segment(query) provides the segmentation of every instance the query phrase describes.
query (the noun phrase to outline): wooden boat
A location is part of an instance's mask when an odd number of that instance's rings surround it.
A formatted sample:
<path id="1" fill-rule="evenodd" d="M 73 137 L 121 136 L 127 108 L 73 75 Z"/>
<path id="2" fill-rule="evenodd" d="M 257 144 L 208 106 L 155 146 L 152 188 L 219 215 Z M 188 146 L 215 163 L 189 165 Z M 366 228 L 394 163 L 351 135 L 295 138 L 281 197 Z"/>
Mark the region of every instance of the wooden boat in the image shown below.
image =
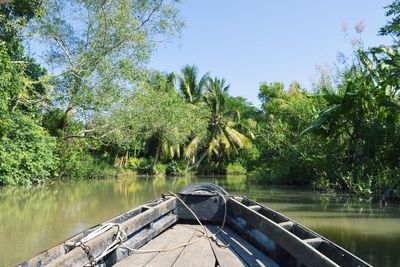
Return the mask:
<path id="1" fill-rule="evenodd" d="M 281 214 L 244 196 L 231 196 L 223 189 L 213 184 L 194 184 L 177 194 L 170 193 L 116 217 L 102 224 L 95 226 L 20 264 L 19 266 L 162 266 L 225 266 L 229 267 L 242 266 L 358 266 L 363 267 L 371 265 L 313 231 Z"/>

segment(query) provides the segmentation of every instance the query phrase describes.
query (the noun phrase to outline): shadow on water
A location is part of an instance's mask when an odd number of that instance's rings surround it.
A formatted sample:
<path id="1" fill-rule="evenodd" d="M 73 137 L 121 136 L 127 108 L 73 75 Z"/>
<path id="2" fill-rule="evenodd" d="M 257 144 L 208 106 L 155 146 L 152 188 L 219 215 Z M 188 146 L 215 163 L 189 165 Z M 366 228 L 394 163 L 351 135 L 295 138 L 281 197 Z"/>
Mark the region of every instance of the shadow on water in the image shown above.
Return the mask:
<path id="1" fill-rule="evenodd" d="M 0 190 L 0 266 L 7 266 L 15 264 L 52 246 L 72 235 L 159 196 L 169 191 L 176 192 L 194 182 L 211 182 L 223 186 L 232 194 L 246 195 L 306 225 L 376 266 L 400 266 L 400 259 L 397 246 L 400 242 L 400 208 L 381 208 L 374 204 L 351 199 L 345 196 L 332 197 L 302 189 L 264 186 L 248 183 L 245 176 L 222 177 L 142 178 L 133 179 L 84 181 L 65 183 L 56 183 L 46 187 L 36 188 L 4 188 Z"/>

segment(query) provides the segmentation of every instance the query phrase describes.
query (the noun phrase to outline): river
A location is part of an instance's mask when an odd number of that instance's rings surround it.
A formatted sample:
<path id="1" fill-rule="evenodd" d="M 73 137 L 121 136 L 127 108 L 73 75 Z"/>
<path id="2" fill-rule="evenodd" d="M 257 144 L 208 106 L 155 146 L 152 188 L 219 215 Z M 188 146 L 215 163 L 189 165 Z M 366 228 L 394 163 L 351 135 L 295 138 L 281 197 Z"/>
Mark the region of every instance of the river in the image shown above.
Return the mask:
<path id="1" fill-rule="evenodd" d="M 246 195 L 263 204 L 278 211 L 307 226 L 367 261 L 375 266 L 390 267 L 400 266 L 400 208 L 392 206 L 381 207 L 377 204 L 344 196 L 330 196 L 303 189 L 257 185 L 247 182 L 245 177 L 236 176 L 205 178 L 196 177 L 188 178 L 144 178 L 116 180 L 112 179 L 61 183 L 55 183 L 46 187 L 28 188 L 0 188 L 0 266 L 8 266 L 16 264 L 46 249 L 87 228 L 159 196 L 163 193 L 170 191 L 176 192 L 191 183 L 208 181 L 221 185 L 232 194 L 241 194 Z"/>

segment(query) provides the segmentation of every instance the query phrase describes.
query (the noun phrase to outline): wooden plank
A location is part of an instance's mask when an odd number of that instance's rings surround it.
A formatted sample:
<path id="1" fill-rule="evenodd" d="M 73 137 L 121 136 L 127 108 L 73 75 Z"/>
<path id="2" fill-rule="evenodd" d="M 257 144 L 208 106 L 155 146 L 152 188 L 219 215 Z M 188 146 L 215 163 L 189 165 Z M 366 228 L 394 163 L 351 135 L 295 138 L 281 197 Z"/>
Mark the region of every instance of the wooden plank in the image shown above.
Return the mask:
<path id="1" fill-rule="evenodd" d="M 218 246 L 216 242 L 211 242 L 220 267 L 231 267 L 248 266 L 244 260 L 229 246 L 228 247 L 224 247 Z M 219 230 L 219 228 L 215 226 L 209 225 L 208 224 L 207 229 L 212 233 L 217 233 Z M 228 242 L 220 236 L 222 234 L 218 234 L 217 239 L 218 237 L 218 244 L 229 245 L 229 242 Z"/>
<path id="2" fill-rule="evenodd" d="M 321 245 L 322 242 L 324 242 L 321 238 L 317 237 L 315 238 L 311 238 L 302 240 L 311 246 L 315 248 L 316 248 L 320 245 Z"/>
<path id="3" fill-rule="evenodd" d="M 183 227 L 180 225 L 176 225 L 154 238 L 140 249 L 145 250 L 152 250 L 161 249 L 172 248 L 180 244 L 186 243 L 190 241 L 194 234 L 195 230 L 187 227 Z M 157 266 L 149 263 L 158 256 L 162 257 L 164 254 L 168 254 L 168 252 L 152 252 L 150 253 L 135 253 L 121 261 L 114 266 L 118 267 L 139 266 Z M 176 250 L 171 251 L 172 253 L 168 256 L 171 262 L 170 265 L 173 263 L 180 253 L 184 248 L 181 248 Z M 175 258 L 172 257 L 172 254 L 176 254 Z M 162 266 L 170 266 L 166 264 L 162 264 Z"/>
<path id="4" fill-rule="evenodd" d="M 371 265 L 362 264 L 362 260 L 356 257 L 347 251 L 339 247 L 339 248 L 332 243 L 328 242 L 322 242 L 318 247 L 317 249 L 332 259 L 336 262 L 341 266 L 348 266 L 367 267 L 371 267 Z"/>
<path id="5" fill-rule="evenodd" d="M 33 258 L 26 261 L 18 265 L 19 266 L 25 267 L 38 266 L 43 266 L 65 254 L 65 249 L 63 244 L 60 244 L 56 246 L 41 253 Z"/>
<path id="6" fill-rule="evenodd" d="M 288 231 L 276 223 L 257 212 L 248 208 L 241 203 L 231 198 L 228 202 L 228 208 L 230 216 L 243 218 L 249 226 L 257 229 L 283 248 L 289 253 L 299 260 L 302 263 L 310 267 L 321 267 L 323 266 L 336 267 L 340 266 L 334 262 L 311 246 L 302 241 L 301 239 Z"/>
<path id="7" fill-rule="evenodd" d="M 164 231 L 172 225 L 178 220 L 176 214 L 170 213 L 156 221 L 148 228 L 143 229 L 137 233 L 131 238 L 129 240 L 125 241 L 125 245 L 129 247 L 134 249 L 138 249 L 144 245 Z M 127 257 L 133 253 L 123 246 L 120 246 L 112 253 L 106 258 L 106 265 L 111 266 L 119 262 Z"/>
<path id="8" fill-rule="evenodd" d="M 279 225 L 289 231 L 290 231 L 290 230 L 294 225 L 295 224 L 291 221 L 286 221 L 288 222 L 279 223 Z"/>
<path id="9" fill-rule="evenodd" d="M 250 266 L 259 266 L 278 267 L 278 265 L 270 258 L 241 237 L 228 227 L 226 227 L 219 236 L 224 239 L 242 260 L 246 262 Z"/>
<path id="10" fill-rule="evenodd" d="M 146 266 L 151 267 L 168 266 L 172 266 L 176 262 L 178 258 L 187 247 L 181 247 L 181 248 L 165 252 L 160 253 L 157 255 L 146 264 Z M 201 233 L 194 228 L 189 225 L 181 225 L 180 227 L 181 229 L 179 233 L 170 240 L 170 246 L 175 246 L 193 241 L 201 237 Z"/>
<path id="11" fill-rule="evenodd" d="M 261 206 L 259 205 L 251 205 L 247 207 L 253 210 L 257 211 L 261 209 Z"/>
<path id="12" fill-rule="evenodd" d="M 262 233 L 258 230 L 254 228 L 249 228 L 245 226 L 247 222 L 243 219 L 238 217 L 231 218 L 233 217 L 228 216 L 227 221 L 227 225 L 235 231 L 240 234 L 241 237 L 247 240 L 251 240 L 251 243 L 257 247 L 261 251 L 274 260 L 278 259 L 277 255 L 282 250 L 276 243 L 269 239 L 266 235 Z"/>
<path id="13" fill-rule="evenodd" d="M 161 203 L 155 206 L 150 209 L 143 212 L 121 223 L 121 229 L 125 231 L 128 236 L 134 232 L 147 225 L 156 219 L 172 210 L 176 207 L 176 197 L 168 197 Z M 88 256 L 84 250 L 79 246 L 68 253 L 62 256 L 56 260 L 50 263 L 48 266 L 81 266 L 89 263 Z M 86 246 L 90 248 L 91 253 L 96 256 L 103 252 L 107 246 L 111 244 L 114 238 L 115 232 L 116 234 L 116 229 L 111 229 L 99 236 L 85 243 Z"/>
<path id="14" fill-rule="evenodd" d="M 206 238 L 202 238 L 201 240 L 185 248 L 172 266 L 177 267 L 192 267 L 215 266 L 215 257 L 212 250 L 210 245 L 210 241 Z M 200 226 L 196 225 L 197 226 L 193 225 L 192 228 L 200 229 Z M 192 238 L 197 238 L 195 233 L 196 236 Z"/>
<path id="15" fill-rule="evenodd" d="M 260 206 L 260 208 L 257 212 L 261 214 L 271 220 L 277 223 L 281 223 L 283 222 L 290 221 L 290 219 L 284 215 L 277 212 L 267 207 L 263 206 L 256 202 L 246 197 L 241 197 L 241 199 L 240 200 L 235 197 L 236 200 L 245 206 L 251 206 L 256 205 Z"/>

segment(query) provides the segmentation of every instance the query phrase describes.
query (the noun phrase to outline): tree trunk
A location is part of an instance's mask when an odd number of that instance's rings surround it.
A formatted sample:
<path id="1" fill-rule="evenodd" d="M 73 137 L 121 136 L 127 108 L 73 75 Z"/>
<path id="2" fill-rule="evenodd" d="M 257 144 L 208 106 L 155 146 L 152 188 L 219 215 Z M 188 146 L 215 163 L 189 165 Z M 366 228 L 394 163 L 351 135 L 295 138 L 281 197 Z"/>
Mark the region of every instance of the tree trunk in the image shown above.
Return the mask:
<path id="1" fill-rule="evenodd" d="M 207 149 L 200 157 L 197 162 L 192 165 L 193 166 L 189 166 L 188 170 L 190 171 L 199 166 L 200 164 L 208 154 L 208 153 Z"/>
<path id="2" fill-rule="evenodd" d="M 152 170 L 155 174 L 155 166 L 157 163 L 161 149 L 161 145 L 162 145 L 160 140 L 158 140 L 158 142 L 155 155 L 154 160 L 151 167 Z"/>
<path id="3" fill-rule="evenodd" d="M 68 123 L 72 116 L 74 111 L 74 107 L 70 105 L 69 105 L 62 118 L 61 124 L 63 132 L 64 131 L 66 131 L 68 127 Z"/>

